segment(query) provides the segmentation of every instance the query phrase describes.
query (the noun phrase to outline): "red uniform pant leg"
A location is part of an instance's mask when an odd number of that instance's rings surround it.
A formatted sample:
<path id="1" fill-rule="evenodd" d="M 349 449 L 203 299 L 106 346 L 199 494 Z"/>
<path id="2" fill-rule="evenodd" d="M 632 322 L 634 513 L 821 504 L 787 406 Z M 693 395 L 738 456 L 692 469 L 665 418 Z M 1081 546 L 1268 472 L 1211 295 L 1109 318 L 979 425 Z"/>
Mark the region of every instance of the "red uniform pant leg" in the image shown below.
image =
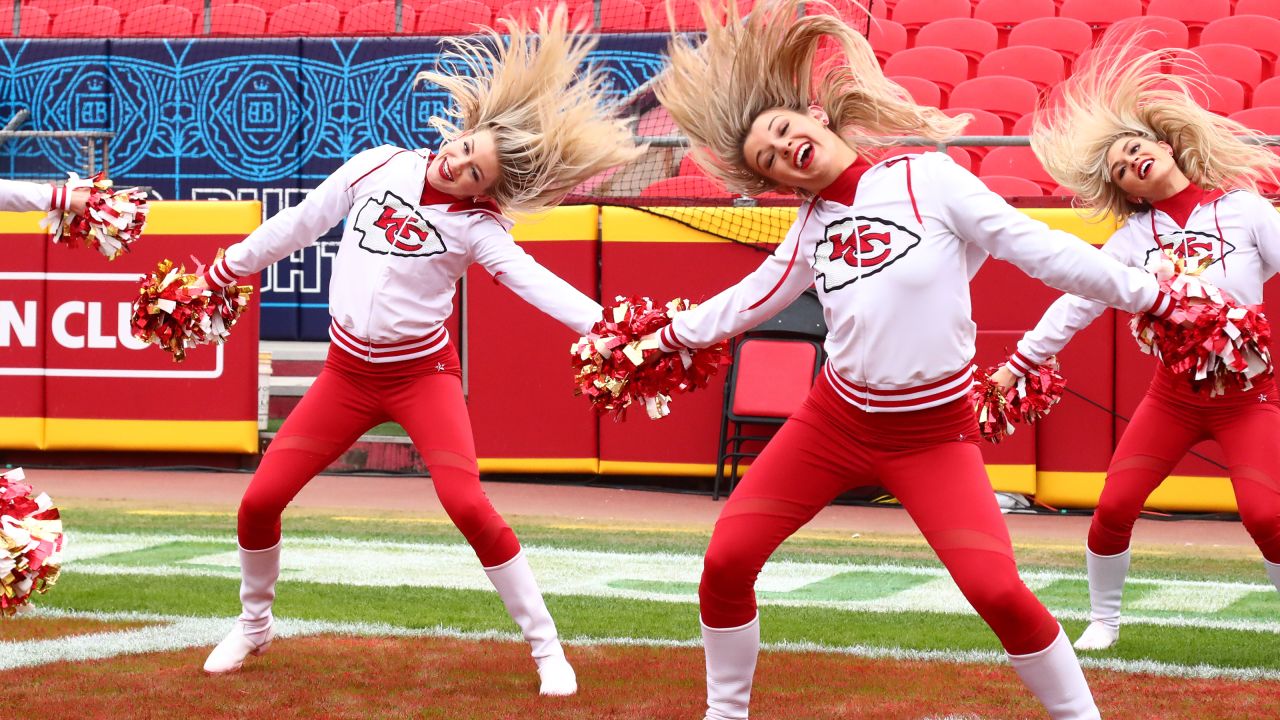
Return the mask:
<path id="1" fill-rule="evenodd" d="M 1207 431 L 1196 414 L 1150 391 L 1141 402 L 1123 433 L 1108 468 L 1106 480 L 1088 534 L 1088 549 L 1097 555 L 1108 556 L 1121 553 L 1129 548 L 1133 527 L 1147 498 L 1164 480 L 1172 469 L 1194 444 L 1207 437 Z"/>
<path id="2" fill-rule="evenodd" d="M 272 547 L 280 540 L 282 511 L 307 483 L 351 446 L 360 435 L 386 419 L 379 406 L 376 395 L 339 368 L 360 360 L 341 358 L 337 363 L 332 355 L 343 351 L 331 349 L 331 356 L 311 387 L 285 421 L 266 451 L 242 499 L 238 514 L 238 538 L 241 546 L 252 550 Z"/>
<path id="3" fill-rule="evenodd" d="M 754 586 L 761 569 L 777 547 L 842 492 L 861 483 L 868 466 L 856 443 L 840 437 L 840 429 L 807 403 L 786 422 L 751 465 L 726 502 L 715 525 L 705 558 L 699 590 L 701 621 L 711 628 L 732 628 L 748 624 L 757 614 Z"/>
<path id="4" fill-rule="evenodd" d="M 994 631 L 1009 654 L 1021 655 L 1036 652 L 1048 647 L 1058 635 L 1058 623 L 1022 581 L 1019 576 L 1007 527 L 996 503 L 979 448 L 972 441 L 945 442 L 919 450 L 895 454 L 879 464 L 880 482 L 895 496 L 911 516 L 967 600 Z"/>
<path id="5" fill-rule="evenodd" d="M 1213 436 L 1223 448 L 1240 515 L 1245 526 L 1267 560 L 1273 563 L 1280 563 L 1280 406 L 1273 402 L 1260 402 L 1255 405 L 1244 405 L 1212 422 Z"/>
<path id="6" fill-rule="evenodd" d="M 392 418 L 405 428 L 428 467 L 436 493 L 444 509 L 472 547 L 484 567 L 492 567 L 507 562 L 519 552 L 520 545 L 513 531 L 493 507 L 480 483 L 473 433 L 459 377 L 448 372 L 431 372 L 403 381 L 386 404 Z"/>

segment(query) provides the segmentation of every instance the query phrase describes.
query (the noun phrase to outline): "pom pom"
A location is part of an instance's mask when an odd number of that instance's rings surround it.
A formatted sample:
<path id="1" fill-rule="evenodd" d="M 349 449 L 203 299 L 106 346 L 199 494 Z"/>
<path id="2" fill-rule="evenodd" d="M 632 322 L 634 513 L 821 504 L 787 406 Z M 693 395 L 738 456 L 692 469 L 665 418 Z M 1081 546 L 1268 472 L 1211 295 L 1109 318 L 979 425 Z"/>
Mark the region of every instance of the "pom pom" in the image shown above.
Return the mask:
<path id="1" fill-rule="evenodd" d="M 22 468 L 0 473 L 0 538 L 4 551 L 0 556 L 0 614 L 12 615 L 28 603 L 32 592 L 44 593 L 54 584 L 59 574 L 64 540 L 60 515 L 47 494 L 32 495 L 32 488 L 24 482 L 25 478 Z"/>
<path id="2" fill-rule="evenodd" d="M 71 172 L 65 186 L 67 191 L 88 187 L 90 192 L 83 215 L 53 209 L 40 224 L 46 228 L 54 243 L 75 247 L 82 245 L 95 249 L 111 261 L 128 251 L 130 245 L 140 237 L 145 225 L 148 208 L 146 194 L 137 188 L 113 190 L 111 181 L 101 172 L 91 178 L 82 178 Z"/>
<path id="3" fill-rule="evenodd" d="M 677 312 L 693 308 L 687 299 L 676 299 L 657 307 L 649 298 L 631 298 L 619 296 L 617 305 L 605 310 L 603 319 L 570 348 L 576 383 L 575 394 L 585 395 L 598 414 L 612 413 L 617 420 L 622 420 L 631 404 L 642 404 L 650 418 L 656 419 L 667 415 L 672 394 L 705 387 L 727 358 L 727 343 L 722 342 L 703 349 L 663 353 L 655 343 L 647 345 L 640 340 L 668 325 Z"/>
<path id="4" fill-rule="evenodd" d="M 1259 306 L 1242 306 L 1227 294 L 1198 276 L 1203 267 L 1188 267 L 1183 259 L 1174 257 L 1166 252 L 1155 257 L 1150 267 L 1174 302 L 1174 310 L 1166 320 L 1147 313 L 1133 315 L 1130 328 L 1142 351 L 1156 356 L 1171 371 L 1189 376 L 1194 389 L 1215 396 L 1234 388 L 1245 390 L 1252 388 L 1252 378 L 1273 372 L 1269 348 L 1270 326 Z"/>
<path id="5" fill-rule="evenodd" d="M 997 444 L 1015 432 L 1015 423 L 1032 424 L 1047 416 L 1051 408 L 1061 401 L 1066 382 L 1059 372 L 1056 358 L 1051 358 L 1045 362 L 1035 367 L 1030 373 L 1017 379 L 1014 385 L 1008 388 L 1002 388 L 991 379 L 1000 366 L 991 367 L 986 372 L 979 372 L 977 381 L 970 391 L 971 400 L 974 404 L 981 434 L 988 441 Z"/>
<path id="6" fill-rule="evenodd" d="M 133 307 L 131 326 L 133 335 L 143 341 L 156 344 L 172 354 L 175 362 L 183 362 L 187 349 L 206 344 L 221 344 L 229 337 L 230 329 L 247 307 L 252 287 L 234 285 L 223 288 L 198 288 L 194 285 L 202 278 L 204 267 L 197 262 L 196 272 L 188 273 L 183 265 L 175 268 L 172 261 L 166 259 L 160 262 L 152 275 L 142 278 Z"/>

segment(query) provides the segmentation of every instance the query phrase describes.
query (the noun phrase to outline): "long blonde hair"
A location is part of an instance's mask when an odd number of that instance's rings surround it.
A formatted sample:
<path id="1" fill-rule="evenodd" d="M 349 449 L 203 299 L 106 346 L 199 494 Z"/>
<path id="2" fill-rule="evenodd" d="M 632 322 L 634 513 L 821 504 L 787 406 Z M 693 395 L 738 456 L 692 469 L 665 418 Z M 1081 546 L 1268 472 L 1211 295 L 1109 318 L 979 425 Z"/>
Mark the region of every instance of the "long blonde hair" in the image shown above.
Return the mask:
<path id="1" fill-rule="evenodd" d="M 950 118 L 937 109 L 914 103 L 905 90 L 884 76 L 868 42 L 834 15 L 798 15 L 803 8 L 812 11 L 815 5 L 831 7 L 821 0 L 760 0 L 743 22 L 735 0 L 700 0 L 700 11 L 708 32 L 704 42 L 697 46 L 675 33 L 669 47 L 669 66 L 656 81 L 655 94 L 693 146 L 695 160 L 708 173 L 736 192 L 753 196 L 773 189 L 777 184 L 748 168 L 742 147 L 756 117 L 775 106 L 802 113 L 813 103 L 825 109 L 836 132 L 859 154 L 867 155 L 867 148 L 888 145 L 883 136 L 917 135 L 944 142 L 961 132 L 969 116 Z M 834 41 L 843 53 L 843 61 L 827 69 L 815 83 L 815 56 L 823 39 Z"/>
<path id="2" fill-rule="evenodd" d="M 558 205 L 576 186 L 592 176 L 638 157 L 645 148 L 636 146 L 626 122 L 617 116 L 616 107 L 605 102 L 605 80 L 595 67 L 579 72 L 595 41 L 568 29 L 566 6 L 558 4 L 550 14 L 538 10 L 535 31 L 524 22 L 499 20 L 509 36 L 506 40 L 496 31 L 486 27 L 478 38 L 446 38 L 447 48 L 435 70 L 421 72 L 415 80 L 435 83 L 451 94 L 454 105 L 447 113 L 451 119 L 432 117 L 430 121 L 448 142 L 466 133 L 487 130 L 493 132 L 501 173 L 487 193 L 504 211 L 522 214 L 536 213 Z M 438 68 L 453 64 L 466 72 L 445 74 Z"/>
<path id="3" fill-rule="evenodd" d="M 1134 136 L 1170 144 L 1176 164 L 1189 180 L 1203 188 L 1247 188 L 1256 192 L 1258 182 L 1280 171 L 1280 159 L 1262 146 L 1245 141 L 1262 134 L 1202 108 L 1191 95 L 1196 81 L 1163 70 L 1165 63 L 1192 72 L 1199 67 L 1193 55 L 1179 50 L 1145 50 L 1138 44 L 1145 33 L 1121 31 L 1108 33 L 1086 61 L 1062 86 L 1059 98 L 1043 102 L 1032 123 L 1031 142 L 1033 150 L 1053 179 L 1076 194 L 1078 203 L 1089 210 L 1088 217 L 1096 219 L 1109 213 L 1121 219 L 1147 208 L 1133 202 L 1113 183 L 1106 159 L 1109 148 L 1120 138 Z"/>

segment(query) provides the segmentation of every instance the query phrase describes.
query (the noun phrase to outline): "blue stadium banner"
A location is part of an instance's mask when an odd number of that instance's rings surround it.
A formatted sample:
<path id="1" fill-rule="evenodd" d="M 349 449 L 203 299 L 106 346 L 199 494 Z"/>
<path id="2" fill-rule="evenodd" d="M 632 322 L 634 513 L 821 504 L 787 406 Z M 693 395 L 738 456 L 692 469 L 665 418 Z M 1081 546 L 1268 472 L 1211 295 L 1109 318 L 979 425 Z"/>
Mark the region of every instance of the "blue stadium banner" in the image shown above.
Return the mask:
<path id="1" fill-rule="evenodd" d="M 111 174 L 118 185 L 144 185 L 159 199 L 260 199 L 266 218 L 295 203 L 344 161 L 363 149 L 387 143 L 408 147 L 434 147 L 440 138 L 427 121 L 445 111 L 449 98 L 437 87 L 412 82 L 416 73 L 437 65 L 441 46 L 438 37 L 387 38 L 133 39 L 0 39 L 0 123 L 24 108 L 31 113 L 22 130 L 85 130 L 114 132 L 110 156 Z M 329 263 L 336 252 L 336 231 L 267 270 L 262 277 L 262 338 L 325 340 Z M 661 68 L 665 35 L 603 35 L 590 61 L 604 70 L 618 95 L 629 94 Z M 50 181 L 84 165 L 83 148 L 74 141 L 41 138 L 0 144 L 0 177 Z"/>

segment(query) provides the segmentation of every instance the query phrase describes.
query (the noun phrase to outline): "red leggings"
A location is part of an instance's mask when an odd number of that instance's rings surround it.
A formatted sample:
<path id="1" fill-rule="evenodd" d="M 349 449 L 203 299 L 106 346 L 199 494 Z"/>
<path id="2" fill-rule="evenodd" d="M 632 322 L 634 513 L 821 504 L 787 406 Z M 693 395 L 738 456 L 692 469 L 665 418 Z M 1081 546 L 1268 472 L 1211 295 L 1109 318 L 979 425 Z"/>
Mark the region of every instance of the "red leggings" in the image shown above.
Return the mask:
<path id="1" fill-rule="evenodd" d="M 979 434 L 972 406 L 964 399 L 926 410 L 901 413 L 865 413 L 838 397 L 821 374 L 807 400 L 768 444 L 727 501 L 717 521 L 706 556 L 700 590 L 702 621 L 712 628 L 740 627 L 756 616 L 755 581 L 763 565 L 778 546 L 841 493 L 862 485 L 882 485 L 900 501 L 972 606 L 991 627 L 1009 654 L 1028 654 L 1047 648 L 1058 634 L 1058 623 L 1019 578 L 1008 530 L 998 508 L 977 443 Z"/>
<path id="2" fill-rule="evenodd" d="M 1118 443 L 1089 532 L 1088 548 L 1097 555 L 1113 555 L 1129 549 L 1133 526 L 1150 494 L 1162 483 L 1174 466 L 1197 442 L 1212 438 L 1222 446 L 1242 522 L 1268 561 L 1280 564 L 1280 403 L 1274 378 L 1268 377 L 1247 392 L 1236 391 L 1214 398 L 1195 393 L 1186 381 L 1160 369 Z"/>
<path id="3" fill-rule="evenodd" d="M 394 421 L 403 426 L 426 462 L 437 495 L 447 514 L 472 546 L 484 567 L 492 567 L 510 560 L 521 549 L 514 533 L 492 506 L 480 484 L 472 430 L 461 387 L 459 359 L 451 345 L 428 357 L 392 363 L 369 363 L 331 346 L 324 368 L 270 444 L 242 500 L 238 516 L 238 540 L 245 549 L 263 549 L 275 545 L 280 539 L 282 511 L 303 487 L 368 430 L 381 422 Z"/>

